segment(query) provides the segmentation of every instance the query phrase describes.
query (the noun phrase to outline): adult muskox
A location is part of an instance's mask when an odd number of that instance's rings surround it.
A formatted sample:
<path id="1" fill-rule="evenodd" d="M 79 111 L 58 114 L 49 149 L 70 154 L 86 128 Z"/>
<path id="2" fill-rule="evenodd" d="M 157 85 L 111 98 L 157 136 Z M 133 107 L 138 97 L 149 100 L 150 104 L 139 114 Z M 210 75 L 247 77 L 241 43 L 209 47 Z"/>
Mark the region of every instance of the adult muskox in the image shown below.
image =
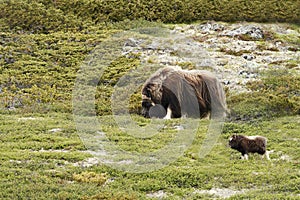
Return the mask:
<path id="1" fill-rule="evenodd" d="M 178 118 L 183 116 L 194 117 L 198 117 L 202 118 L 207 116 L 210 113 L 215 115 L 211 117 L 224 117 L 226 110 L 226 103 L 224 91 L 222 85 L 212 73 L 202 70 L 183 70 L 178 67 L 164 67 L 155 72 L 144 84 L 142 90 L 142 113 L 144 117 L 173 118 Z"/>

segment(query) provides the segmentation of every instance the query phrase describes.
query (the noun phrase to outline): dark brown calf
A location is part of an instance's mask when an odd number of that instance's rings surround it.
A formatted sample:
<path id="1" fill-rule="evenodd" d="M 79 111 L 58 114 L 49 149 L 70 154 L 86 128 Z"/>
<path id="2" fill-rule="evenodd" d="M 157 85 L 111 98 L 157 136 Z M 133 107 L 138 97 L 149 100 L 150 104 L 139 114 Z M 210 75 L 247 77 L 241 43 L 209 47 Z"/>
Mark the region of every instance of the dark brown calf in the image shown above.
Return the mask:
<path id="1" fill-rule="evenodd" d="M 266 157 L 269 161 L 269 153 L 266 149 L 267 142 L 267 138 L 266 138 L 262 136 L 248 136 L 238 135 L 234 135 L 230 137 L 229 142 L 229 146 L 233 149 L 237 150 L 237 151 L 241 152 L 242 156 L 242 159 L 248 159 L 248 154 L 251 153 L 257 153 L 263 156 L 267 156 Z"/>

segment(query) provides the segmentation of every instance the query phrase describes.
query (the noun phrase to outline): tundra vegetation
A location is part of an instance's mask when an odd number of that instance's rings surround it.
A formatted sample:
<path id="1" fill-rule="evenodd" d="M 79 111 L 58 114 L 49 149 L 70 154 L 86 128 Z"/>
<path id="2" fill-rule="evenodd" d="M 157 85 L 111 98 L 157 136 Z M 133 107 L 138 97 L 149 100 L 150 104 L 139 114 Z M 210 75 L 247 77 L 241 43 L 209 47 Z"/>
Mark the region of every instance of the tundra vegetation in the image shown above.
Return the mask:
<path id="1" fill-rule="evenodd" d="M 300 66 L 299 53 L 300 49 L 299 0 L 234 0 L 230 1 L 186 0 L 155 1 L 151 0 L 113 1 L 91 0 L 72 1 L 62 0 L 1 0 L 0 7 L 0 186 L 0 199 L 201 199 L 221 198 L 238 199 L 300 199 L 300 116 Z M 281 49 L 275 44 L 282 44 L 288 52 L 298 55 L 292 59 L 274 59 L 266 63 L 265 68 L 254 71 L 259 78 L 249 80 L 244 86 L 246 90 L 241 92 L 234 91 L 225 85 L 228 107 L 231 111 L 223 127 L 223 131 L 210 153 L 204 158 L 199 158 L 198 151 L 203 142 L 210 121 L 206 119 L 201 120 L 192 145 L 176 160 L 160 170 L 144 173 L 131 173 L 114 169 L 94 159 L 78 136 L 72 112 L 72 93 L 77 72 L 87 56 L 95 47 L 115 33 L 139 27 L 165 27 L 171 29 L 183 26 L 195 26 L 205 23 L 209 20 L 221 21 L 226 26 L 244 21 L 259 23 L 265 27 L 275 25 L 280 31 L 265 28 L 264 38 L 254 40 L 246 35 L 235 38 L 242 42 L 248 41 L 255 44 L 256 49 L 233 49 L 222 47 L 217 51 L 221 56 L 237 59 L 246 54 L 258 56 L 265 55 L 280 55 Z M 180 126 L 180 119 L 173 119 L 165 122 L 165 128 L 158 134 L 150 138 L 137 138 L 123 133 L 112 118 L 110 97 L 118 80 L 131 69 L 139 66 L 140 58 L 136 55 L 128 57 L 120 57 L 108 66 L 97 86 L 95 107 L 97 115 L 105 121 L 102 128 L 106 133 L 110 141 L 127 151 L 136 152 L 154 151 L 166 145 L 174 136 L 174 127 Z M 248 160 L 239 160 L 240 154 L 227 146 L 229 136 L 234 134 L 251 135 L 262 135 L 268 138 L 268 150 L 275 150 L 270 156 L 270 161 L 260 159 L 259 155 L 251 155 Z M 140 90 L 131 95 L 129 112 L 140 127 L 150 123 L 150 119 L 143 118 L 140 114 Z M 189 69 L 195 68 L 192 63 L 178 63 L 182 68 Z M 224 61 L 222 67 L 229 70 L 235 67 L 228 61 Z M 200 42 L 206 42 L 209 35 L 193 38 Z M 149 57 L 149 63 L 157 62 Z"/>

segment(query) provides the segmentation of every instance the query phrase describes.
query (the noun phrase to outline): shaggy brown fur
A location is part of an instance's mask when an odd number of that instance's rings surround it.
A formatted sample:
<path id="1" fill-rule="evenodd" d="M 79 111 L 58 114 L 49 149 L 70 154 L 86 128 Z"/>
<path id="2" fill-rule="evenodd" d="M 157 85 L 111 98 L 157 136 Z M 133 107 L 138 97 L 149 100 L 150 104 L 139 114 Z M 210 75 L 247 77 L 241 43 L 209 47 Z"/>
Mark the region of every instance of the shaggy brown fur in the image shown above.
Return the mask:
<path id="1" fill-rule="evenodd" d="M 240 152 L 244 158 L 248 159 L 248 153 L 257 153 L 261 155 L 266 155 L 268 160 L 269 159 L 269 155 L 268 157 L 266 147 L 267 143 L 267 139 L 265 137 L 261 136 L 249 136 L 237 135 L 233 135 L 229 140 L 229 145 L 231 148 L 236 150 Z"/>
<path id="2" fill-rule="evenodd" d="M 214 108 L 218 116 L 219 115 L 225 115 L 226 107 L 225 95 L 221 84 L 212 73 L 202 70 L 182 70 L 181 68 L 169 67 L 161 68 L 151 76 L 145 83 L 142 89 L 142 108 L 143 106 L 142 114 L 146 117 L 157 117 L 161 118 L 161 115 L 153 116 L 149 116 L 149 111 L 152 106 L 159 104 L 164 108 L 166 113 L 169 109 L 171 112 L 171 118 L 178 118 L 184 115 L 191 117 L 198 117 L 202 118 L 207 116 Z"/>

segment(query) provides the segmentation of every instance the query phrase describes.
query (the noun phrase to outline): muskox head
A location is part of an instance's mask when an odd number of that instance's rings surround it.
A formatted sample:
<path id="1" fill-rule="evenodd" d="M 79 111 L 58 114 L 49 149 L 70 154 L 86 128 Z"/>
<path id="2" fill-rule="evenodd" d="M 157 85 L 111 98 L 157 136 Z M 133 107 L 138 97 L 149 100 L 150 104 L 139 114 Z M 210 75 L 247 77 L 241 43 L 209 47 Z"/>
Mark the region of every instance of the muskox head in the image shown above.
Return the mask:
<path id="1" fill-rule="evenodd" d="M 153 86 L 149 84 L 145 86 L 144 86 L 142 90 L 142 114 L 143 116 L 148 118 L 150 117 L 149 112 L 150 108 L 155 105 L 153 101 L 152 100 L 152 93 L 151 95 L 152 88 Z"/>
<path id="2" fill-rule="evenodd" d="M 160 100 L 161 94 L 159 94 L 156 92 L 161 90 L 157 88 L 160 86 L 153 84 L 148 84 L 143 88 L 142 93 L 142 115 L 145 117 L 149 118 L 151 117 L 162 118 L 166 115 L 166 111 L 164 107 L 160 104 Z M 153 96 L 154 94 L 155 96 L 155 97 Z"/>
<path id="3" fill-rule="evenodd" d="M 229 146 L 234 149 L 236 149 L 239 145 L 240 141 L 239 143 L 240 140 L 240 136 L 238 135 L 232 135 L 229 139 Z"/>
<path id="4" fill-rule="evenodd" d="M 148 118 L 150 117 L 149 112 L 150 108 L 154 106 L 154 103 L 150 100 L 152 99 L 143 99 L 142 102 L 142 114 L 143 116 Z"/>

